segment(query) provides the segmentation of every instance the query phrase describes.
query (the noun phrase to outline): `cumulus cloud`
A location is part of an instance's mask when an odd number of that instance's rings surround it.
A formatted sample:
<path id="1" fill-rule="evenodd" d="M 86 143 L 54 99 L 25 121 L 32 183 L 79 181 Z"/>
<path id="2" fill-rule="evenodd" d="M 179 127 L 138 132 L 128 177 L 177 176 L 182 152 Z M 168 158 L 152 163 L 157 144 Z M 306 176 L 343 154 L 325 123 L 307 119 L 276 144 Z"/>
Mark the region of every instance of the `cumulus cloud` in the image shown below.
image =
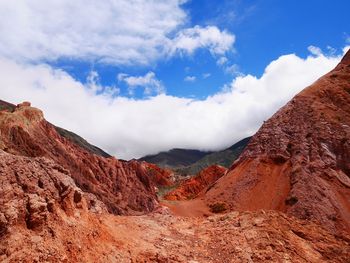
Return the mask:
<path id="1" fill-rule="evenodd" d="M 184 79 L 184 81 L 189 82 L 195 82 L 196 81 L 196 77 L 194 76 L 186 76 Z"/>
<path id="2" fill-rule="evenodd" d="M 139 87 L 144 89 L 144 95 L 152 95 L 156 94 L 157 95 L 161 94 L 165 92 L 165 89 L 163 85 L 160 80 L 157 79 L 155 73 L 150 71 L 151 72 L 149 72 L 143 76 L 130 76 L 127 74 L 123 73 L 119 73 L 117 76 L 118 81 L 123 82 L 125 82 L 128 86 L 128 90 L 130 95 L 134 95 L 134 90 Z"/>
<path id="3" fill-rule="evenodd" d="M 191 54 L 198 48 L 208 48 L 210 52 L 214 55 L 223 55 L 232 48 L 235 41 L 235 36 L 230 33 L 226 31 L 221 31 L 215 26 L 210 26 L 204 27 L 196 26 L 192 28 L 185 29 L 179 32 L 173 41 L 172 52 L 180 51 L 181 52 Z"/>
<path id="4" fill-rule="evenodd" d="M 171 56 L 184 51 L 191 53 L 200 48 L 207 48 L 213 53 L 222 53 L 226 51 L 232 46 L 234 39 L 233 35 L 216 27 L 210 27 L 202 28 L 197 26 L 193 28 L 184 28 L 188 17 L 181 5 L 185 0 L 158 0 L 152 1 L 106 0 L 102 1 L 86 0 L 45 0 L 47 1 L 33 0 L 31 1 L 0 1 L 0 56 L 26 62 L 51 61 L 61 58 L 75 59 L 120 65 L 149 64 L 162 58 Z"/>
<path id="5" fill-rule="evenodd" d="M 319 54 L 301 58 L 293 54 L 288 54 L 280 57 L 268 64 L 261 78 L 251 75 L 235 77 L 225 90 L 201 100 L 175 97 L 163 94 L 143 100 L 137 100 L 120 96 L 112 97 L 105 93 L 97 93 L 92 89 L 78 81 L 64 71 L 55 69 L 45 64 L 33 65 L 14 62 L 4 58 L 0 58 L 0 98 L 15 103 L 27 100 L 32 101 L 33 105 L 44 110 L 46 118 L 55 124 L 78 133 L 92 143 L 104 149 L 120 158 L 140 157 L 146 154 L 154 153 L 175 147 L 200 149 L 205 150 L 215 150 L 224 148 L 243 138 L 256 132 L 262 122 L 268 118 L 298 92 L 313 82 L 319 77 L 333 68 L 339 61 L 341 57 Z M 92 74 L 91 78 L 96 80 L 96 74 Z M 123 80 L 129 77 L 124 75 Z M 137 77 L 134 83 L 138 83 Z"/>

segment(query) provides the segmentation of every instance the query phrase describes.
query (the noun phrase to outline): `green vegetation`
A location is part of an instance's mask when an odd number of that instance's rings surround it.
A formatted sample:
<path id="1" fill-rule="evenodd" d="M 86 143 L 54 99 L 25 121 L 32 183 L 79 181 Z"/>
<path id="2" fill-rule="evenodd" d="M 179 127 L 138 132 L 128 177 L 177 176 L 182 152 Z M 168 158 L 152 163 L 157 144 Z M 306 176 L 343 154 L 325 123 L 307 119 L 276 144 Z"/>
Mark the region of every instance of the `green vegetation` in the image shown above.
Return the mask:
<path id="1" fill-rule="evenodd" d="M 176 184 L 171 186 L 167 186 L 159 187 L 158 190 L 157 195 L 160 200 L 162 200 L 165 195 L 175 189 L 179 186 L 179 183 Z"/>
<path id="2" fill-rule="evenodd" d="M 220 165 L 224 167 L 229 168 L 232 164 L 240 155 L 248 143 L 251 137 L 248 137 L 238 142 L 225 150 L 212 153 L 205 156 L 196 162 L 188 166 L 175 169 L 175 172 L 182 175 L 194 175 L 206 168 L 214 164 Z"/>
<path id="3" fill-rule="evenodd" d="M 0 111 L 3 110 L 7 110 L 11 112 L 13 112 L 16 106 L 13 104 L 0 100 Z"/>
<path id="4" fill-rule="evenodd" d="M 84 139 L 76 134 L 72 132 L 59 127 L 53 125 L 56 130 L 61 136 L 74 143 L 86 150 L 94 154 L 104 157 L 110 157 L 110 155 L 99 148 L 89 143 Z"/>
<path id="5" fill-rule="evenodd" d="M 170 168 L 176 173 L 184 176 L 189 175 L 194 175 L 206 168 L 210 166 L 215 164 L 220 165 L 224 167 L 229 168 L 232 164 L 240 155 L 248 143 L 251 137 L 247 137 L 228 148 L 222 151 L 214 152 L 204 152 L 196 150 L 177 149 L 173 149 L 167 152 L 162 152 L 155 155 L 151 155 L 138 159 L 144 161 L 155 164 L 161 167 L 166 168 Z"/>
<path id="6" fill-rule="evenodd" d="M 144 161 L 155 164 L 161 167 L 166 168 L 173 168 L 171 169 L 183 167 L 190 165 L 195 162 L 207 155 L 213 153 L 211 152 L 205 152 L 197 150 L 179 149 L 172 149 L 172 150 L 165 152 L 161 152 L 155 155 L 149 155 L 139 159 L 140 161 Z"/>
<path id="7" fill-rule="evenodd" d="M 214 203 L 209 205 L 210 209 L 211 212 L 215 213 L 219 213 L 223 212 L 227 210 L 227 207 L 225 203 L 221 202 L 216 202 L 218 203 Z"/>

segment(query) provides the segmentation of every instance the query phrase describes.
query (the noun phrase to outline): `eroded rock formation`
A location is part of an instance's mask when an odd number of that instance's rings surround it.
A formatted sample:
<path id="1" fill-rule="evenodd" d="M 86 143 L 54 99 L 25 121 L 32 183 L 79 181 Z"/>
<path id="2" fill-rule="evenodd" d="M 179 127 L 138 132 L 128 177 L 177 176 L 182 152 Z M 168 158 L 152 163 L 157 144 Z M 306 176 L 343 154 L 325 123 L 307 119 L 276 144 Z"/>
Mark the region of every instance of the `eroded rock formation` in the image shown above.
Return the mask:
<path id="1" fill-rule="evenodd" d="M 198 196 L 199 193 L 209 187 L 225 174 L 227 170 L 226 168 L 218 165 L 213 165 L 198 173 L 197 175 L 188 179 L 184 181 L 175 189 L 164 196 L 164 199 L 169 200 L 181 200 L 192 199 Z"/>
<path id="2" fill-rule="evenodd" d="M 282 211 L 299 218 L 315 221 L 332 231 L 350 231 L 350 53 L 349 51 L 337 67 L 296 96 L 285 106 L 266 122 L 252 139 L 239 159 L 232 166 L 228 174 L 220 179 L 217 183 L 206 195 L 206 202 L 211 203 L 218 200 L 226 201 L 232 210 L 247 210 L 270 209 Z"/>
<path id="3" fill-rule="evenodd" d="M 7 110 L 0 111 L 0 149 L 12 154 L 29 157 L 45 157 L 54 161 L 56 164 L 61 166 L 68 171 L 75 182 L 83 191 L 95 194 L 99 199 L 105 203 L 109 211 L 116 214 L 138 214 L 152 211 L 157 205 L 157 198 L 155 192 L 154 185 L 149 177 L 154 174 L 153 169 L 147 168 L 145 164 L 134 161 L 127 162 L 118 160 L 113 157 L 107 158 L 93 154 L 67 139 L 58 134 L 54 126 L 49 123 L 45 120 L 41 111 L 30 106 L 30 103 L 26 102 L 18 105 L 12 112 Z M 159 170 L 157 174 L 159 178 Z"/>

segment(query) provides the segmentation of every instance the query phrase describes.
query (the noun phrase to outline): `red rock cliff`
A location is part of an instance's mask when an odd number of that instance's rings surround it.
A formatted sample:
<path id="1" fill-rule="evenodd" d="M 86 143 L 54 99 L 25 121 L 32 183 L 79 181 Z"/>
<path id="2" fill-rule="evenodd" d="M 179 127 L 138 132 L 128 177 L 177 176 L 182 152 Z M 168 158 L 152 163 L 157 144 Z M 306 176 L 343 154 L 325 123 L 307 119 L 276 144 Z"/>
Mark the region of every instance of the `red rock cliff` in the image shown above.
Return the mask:
<path id="1" fill-rule="evenodd" d="M 112 157 L 106 158 L 92 154 L 86 150 L 73 143 L 69 140 L 59 135 L 54 127 L 44 119 L 42 112 L 36 108 L 30 107 L 30 103 L 22 103 L 17 106 L 13 112 L 9 111 L 0 111 L 0 149 L 12 154 L 30 157 L 45 157 L 52 160 L 57 164 L 61 166 L 68 171 L 78 186 L 86 192 L 94 193 L 99 199 L 105 203 L 109 211 L 118 214 L 137 214 L 152 211 L 157 205 L 157 198 L 155 193 L 154 186 L 150 179 L 150 169 L 147 169 L 146 165 L 135 161 L 128 162 L 124 161 L 120 161 Z"/>

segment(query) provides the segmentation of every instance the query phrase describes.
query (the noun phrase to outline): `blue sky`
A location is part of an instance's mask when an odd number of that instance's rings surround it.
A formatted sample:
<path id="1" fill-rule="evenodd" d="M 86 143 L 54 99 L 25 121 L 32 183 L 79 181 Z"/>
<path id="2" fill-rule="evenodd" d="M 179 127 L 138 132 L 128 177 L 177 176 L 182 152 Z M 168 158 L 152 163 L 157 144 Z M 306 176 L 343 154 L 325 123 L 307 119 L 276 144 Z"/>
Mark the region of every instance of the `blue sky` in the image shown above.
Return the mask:
<path id="1" fill-rule="evenodd" d="M 202 99 L 217 92 L 237 74 L 252 74 L 256 76 L 261 76 L 267 64 L 282 55 L 294 53 L 305 58 L 309 53 L 307 48 L 311 45 L 319 47 L 325 52 L 341 52 L 350 33 L 350 24 L 348 20 L 349 1 L 318 1 L 314 0 L 302 1 L 284 1 L 270 0 L 242 1 L 238 0 L 228 1 L 196 0 L 185 3 L 181 6 L 189 15 L 187 25 L 216 26 L 235 35 L 236 39 L 232 49 L 225 54 L 229 65 L 235 65 L 237 72 L 226 72 L 224 67 L 217 65 L 218 56 L 214 56 L 207 50 L 198 50 L 190 56 L 175 56 L 170 59 L 165 58 L 146 66 L 142 65 L 107 65 L 103 63 L 71 60 L 64 59 L 49 63 L 56 67 L 63 68 L 82 82 L 86 81 L 88 75 L 91 70 L 97 71 L 102 85 L 115 86 L 121 89 L 120 95 L 138 98 L 146 96 L 142 90 L 135 90 L 135 94 L 129 95 L 126 84 L 117 80 L 117 74 L 122 73 L 138 76 L 144 75 L 151 70 L 162 83 L 166 89 L 166 93 L 170 95 Z M 194 81 L 185 81 L 186 76 L 195 77 Z"/>
<path id="2" fill-rule="evenodd" d="M 210 150 L 224 149 L 243 138 L 254 134 L 265 121 L 296 94 L 336 66 L 350 45 L 349 1 L 342 0 L 326 1 L 267 0 L 245 1 L 233 0 L 229 1 L 139 0 L 63 0 L 0 1 L 0 99 L 15 103 L 31 101 L 33 106 L 42 109 L 48 121 L 77 133 L 92 143 L 123 159 L 135 158 L 175 148 Z"/>

